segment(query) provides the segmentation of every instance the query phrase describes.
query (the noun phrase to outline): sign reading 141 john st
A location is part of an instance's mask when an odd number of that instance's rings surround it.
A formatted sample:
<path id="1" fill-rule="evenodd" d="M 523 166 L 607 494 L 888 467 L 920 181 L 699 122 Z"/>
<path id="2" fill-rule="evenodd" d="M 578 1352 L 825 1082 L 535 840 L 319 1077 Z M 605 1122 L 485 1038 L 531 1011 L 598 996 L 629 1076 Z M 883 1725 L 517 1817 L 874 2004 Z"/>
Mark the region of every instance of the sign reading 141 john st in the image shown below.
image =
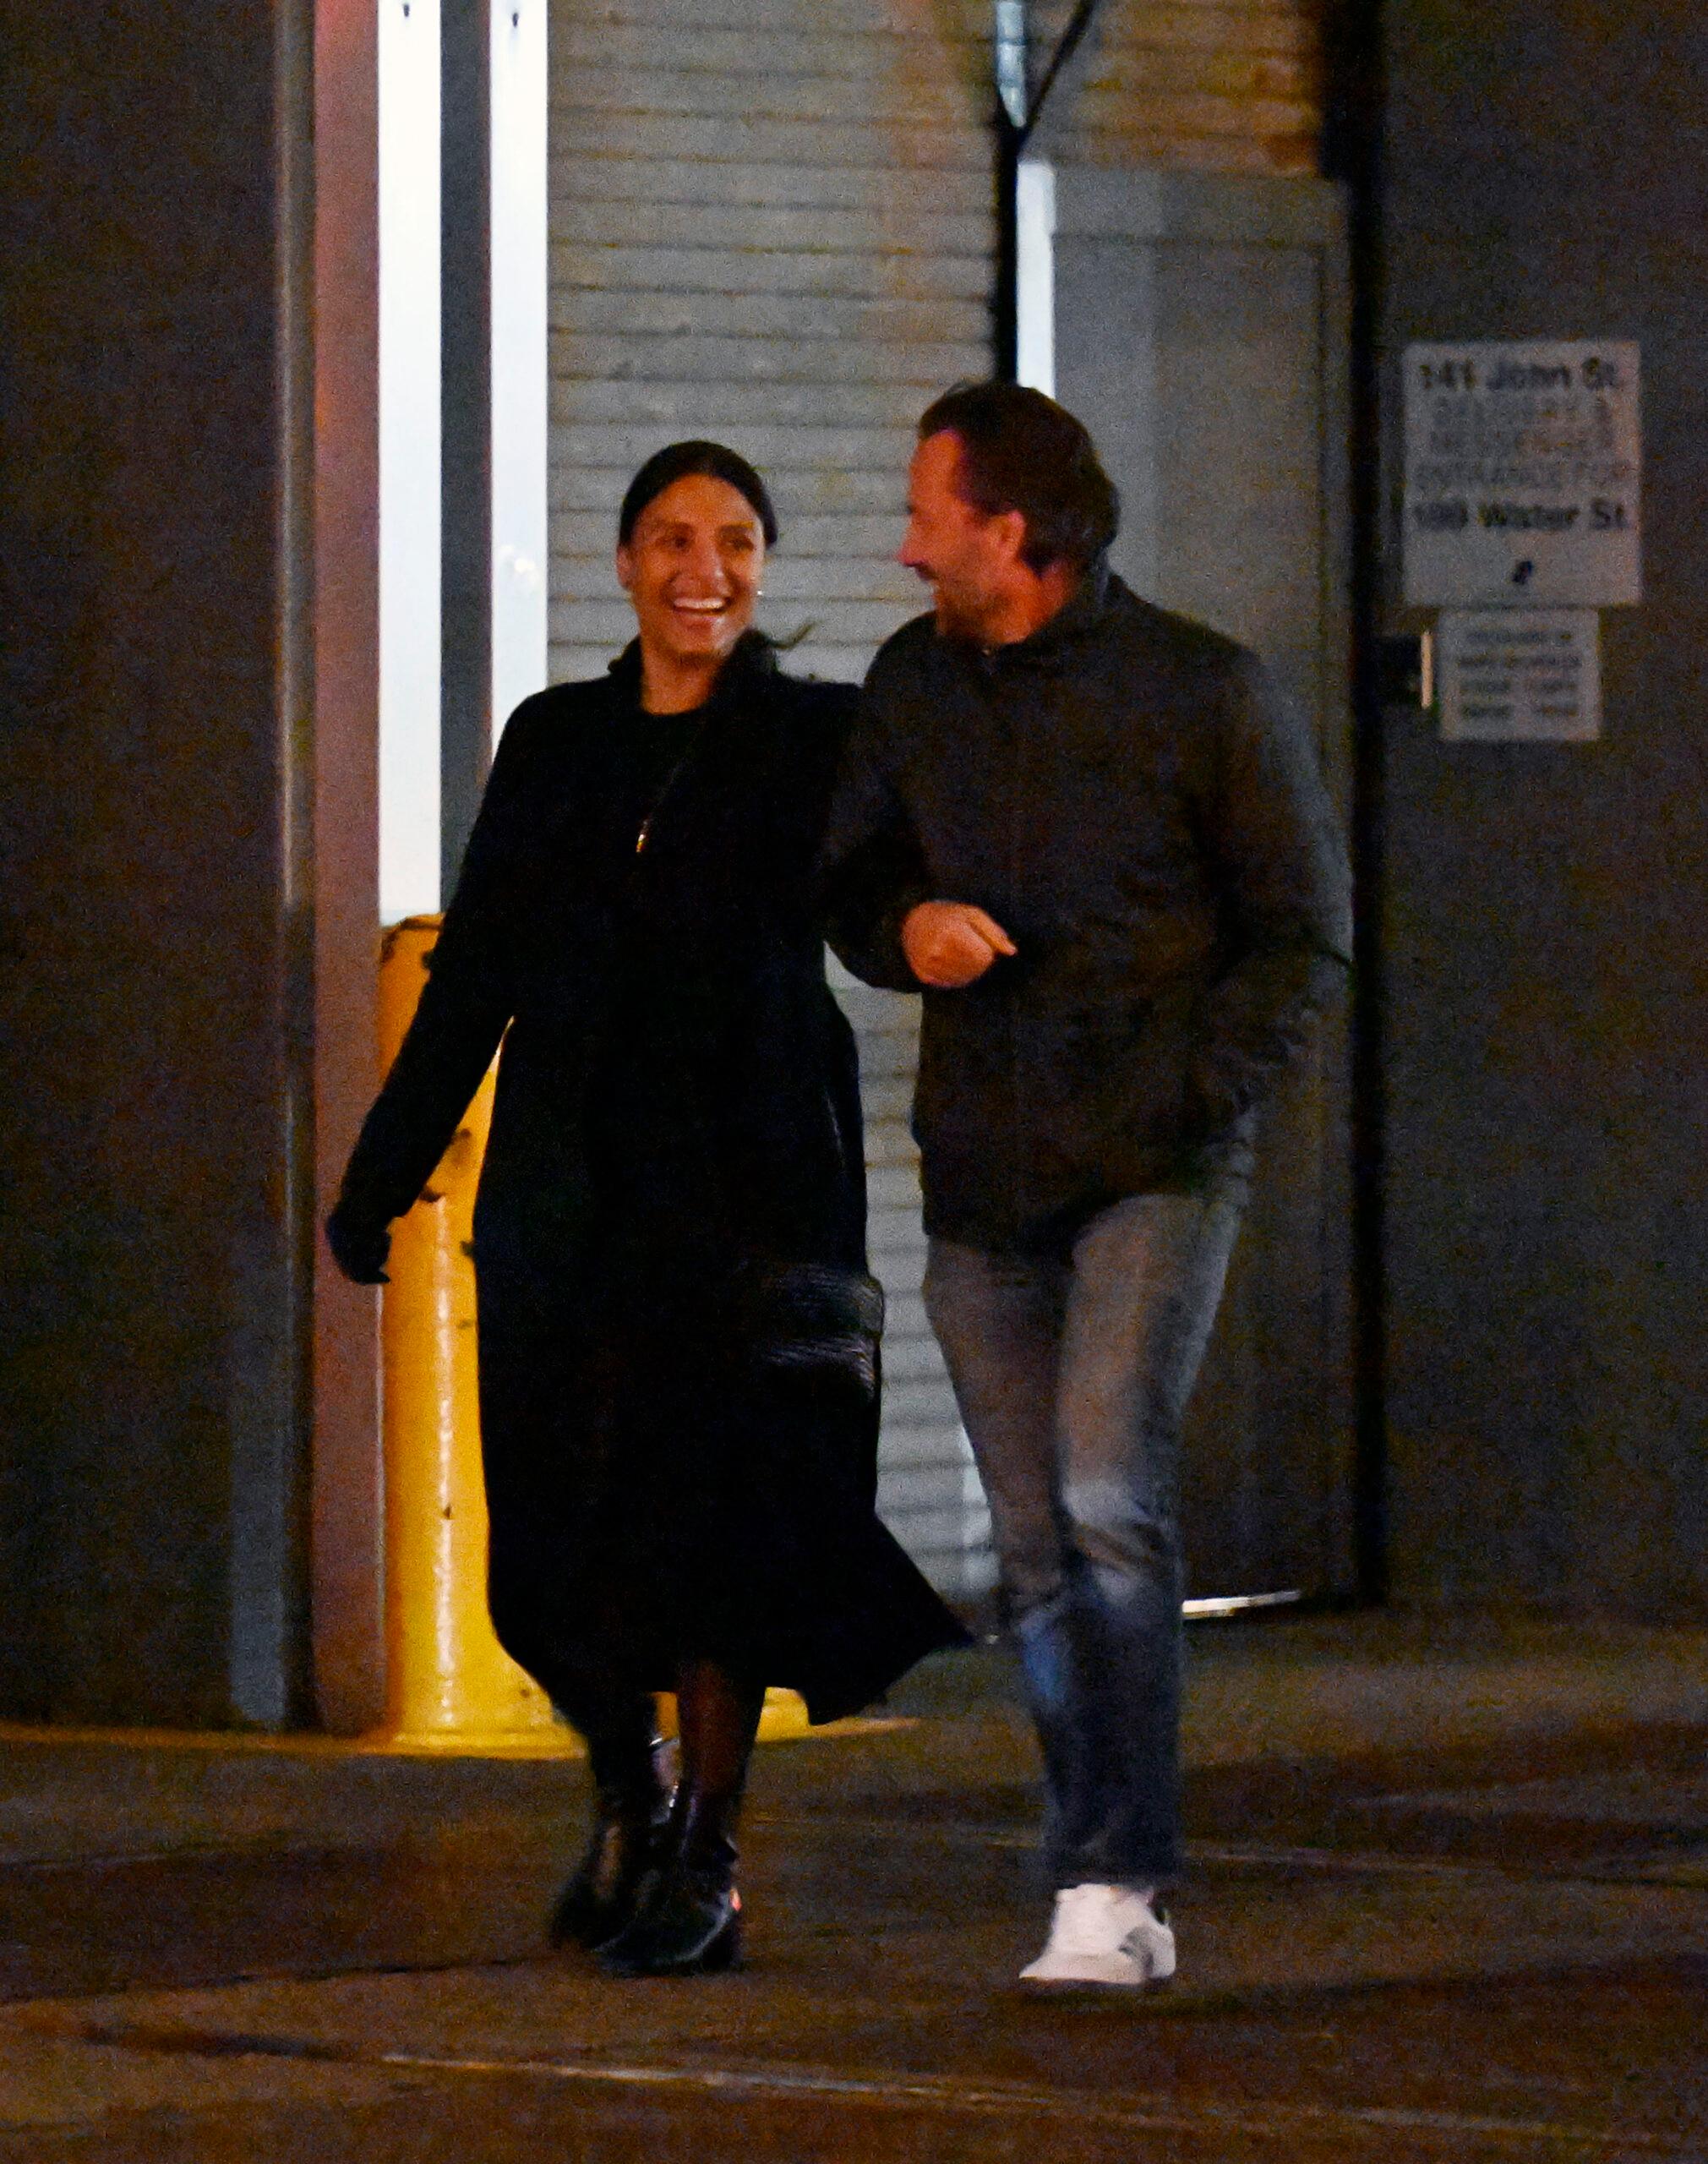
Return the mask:
<path id="1" fill-rule="evenodd" d="M 1408 346 L 1405 363 L 1404 593 L 1411 606 L 1615 605 L 1640 599 L 1639 349 L 1631 341 L 1432 343 Z"/>

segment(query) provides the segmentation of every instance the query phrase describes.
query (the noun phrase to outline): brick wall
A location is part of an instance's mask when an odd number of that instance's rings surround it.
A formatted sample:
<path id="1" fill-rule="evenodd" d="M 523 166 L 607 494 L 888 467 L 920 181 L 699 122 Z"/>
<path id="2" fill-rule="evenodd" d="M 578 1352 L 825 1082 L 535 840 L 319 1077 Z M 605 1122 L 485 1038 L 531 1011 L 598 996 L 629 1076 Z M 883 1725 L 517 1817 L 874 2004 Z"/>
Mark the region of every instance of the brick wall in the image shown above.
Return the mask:
<path id="1" fill-rule="evenodd" d="M 1318 171 L 1321 106 L 1318 9 L 1313 0 L 1104 0 L 1091 33 L 1058 84 L 1035 144 L 1039 155 L 1099 166 L 1311 174 Z M 1032 10 L 1041 28 L 1052 28 L 1068 11 L 1061 6 Z"/>

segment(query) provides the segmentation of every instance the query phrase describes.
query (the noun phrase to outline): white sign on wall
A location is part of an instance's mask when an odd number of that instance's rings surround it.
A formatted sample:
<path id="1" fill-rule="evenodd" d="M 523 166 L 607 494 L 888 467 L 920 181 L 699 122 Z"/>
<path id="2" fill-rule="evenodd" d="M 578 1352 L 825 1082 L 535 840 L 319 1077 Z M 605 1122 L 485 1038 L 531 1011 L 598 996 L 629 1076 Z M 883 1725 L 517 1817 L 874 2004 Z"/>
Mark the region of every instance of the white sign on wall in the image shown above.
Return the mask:
<path id="1" fill-rule="evenodd" d="M 1439 620 L 1438 690 L 1441 735 L 1447 740 L 1588 742 L 1600 735 L 1599 618 L 1589 609 L 1502 609 L 1443 611 Z"/>
<path id="2" fill-rule="evenodd" d="M 1405 356 L 1404 597 L 1410 606 L 1618 605 L 1640 599 L 1639 349 L 1633 341 L 1414 343 Z"/>

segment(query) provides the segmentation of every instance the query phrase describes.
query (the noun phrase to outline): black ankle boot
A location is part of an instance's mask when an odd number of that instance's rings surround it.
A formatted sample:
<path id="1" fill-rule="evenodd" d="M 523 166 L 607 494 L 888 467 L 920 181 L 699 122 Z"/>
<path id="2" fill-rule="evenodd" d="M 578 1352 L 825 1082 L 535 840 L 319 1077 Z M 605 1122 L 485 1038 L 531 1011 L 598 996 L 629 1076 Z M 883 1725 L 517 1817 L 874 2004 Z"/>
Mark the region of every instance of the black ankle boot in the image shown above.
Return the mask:
<path id="1" fill-rule="evenodd" d="M 657 1861 L 668 1822 L 672 1793 L 669 1746 L 655 1737 L 648 1748 L 644 1765 L 625 1768 L 622 1778 L 601 1781 L 597 1790 L 594 1817 L 586 1852 L 560 1894 L 549 1921 L 548 1935 L 554 1946 L 576 1945 L 597 1950 L 623 1931 L 632 1917 L 640 1888 Z"/>
<path id="2" fill-rule="evenodd" d="M 679 1795 L 668 1851 L 640 1891 L 632 1919 L 619 1933 L 598 1948 L 600 1961 L 609 1973 L 623 1976 L 683 1975 L 727 1970 L 739 1965 L 741 1900 L 734 1882 L 737 1853 L 732 1833 L 739 1798 L 692 1791 Z"/>

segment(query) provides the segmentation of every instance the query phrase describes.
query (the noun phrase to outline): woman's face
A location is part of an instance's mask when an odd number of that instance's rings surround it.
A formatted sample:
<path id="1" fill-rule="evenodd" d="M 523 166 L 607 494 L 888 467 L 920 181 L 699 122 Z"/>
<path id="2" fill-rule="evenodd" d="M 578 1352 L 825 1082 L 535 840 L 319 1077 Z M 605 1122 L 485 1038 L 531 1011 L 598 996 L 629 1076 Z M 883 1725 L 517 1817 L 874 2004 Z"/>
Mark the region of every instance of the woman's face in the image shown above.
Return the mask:
<path id="1" fill-rule="evenodd" d="M 653 499 L 640 514 L 629 542 L 616 549 L 617 573 L 635 608 L 644 658 L 674 670 L 716 669 L 751 623 L 764 566 L 765 544 L 761 519 L 742 493 L 727 482 L 710 476 L 688 475 L 676 480 Z"/>

